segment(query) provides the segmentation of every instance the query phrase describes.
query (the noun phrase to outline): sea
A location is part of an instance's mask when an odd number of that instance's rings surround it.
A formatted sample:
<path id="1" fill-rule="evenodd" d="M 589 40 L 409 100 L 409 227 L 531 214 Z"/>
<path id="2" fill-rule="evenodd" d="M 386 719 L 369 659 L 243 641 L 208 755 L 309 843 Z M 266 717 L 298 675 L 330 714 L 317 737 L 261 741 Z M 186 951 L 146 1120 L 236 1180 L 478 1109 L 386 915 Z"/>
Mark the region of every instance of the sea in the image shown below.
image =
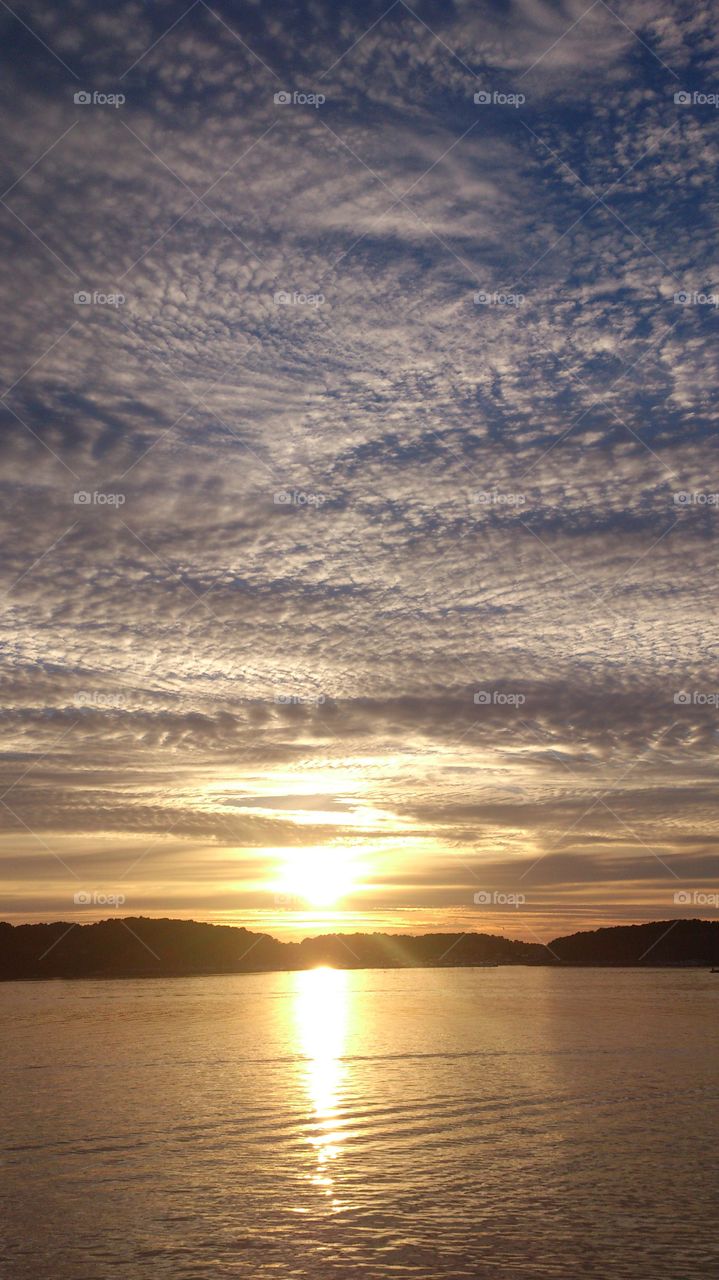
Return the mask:
<path id="1" fill-rule="evenodd" d="M 718 1177 L 719 975 L 695 969 L 555 969 L 512 967 L 479 969 L 338 970 L 146 979 L 0 983 L 2 1114 L 0 1201 L 0 1267 L 9 1280 L 215 1280 L 234 1276 L 260 1280 L 428 1280 L 439 1277 L 503 1280 L 691 1280 L 719 1275 Z"/>

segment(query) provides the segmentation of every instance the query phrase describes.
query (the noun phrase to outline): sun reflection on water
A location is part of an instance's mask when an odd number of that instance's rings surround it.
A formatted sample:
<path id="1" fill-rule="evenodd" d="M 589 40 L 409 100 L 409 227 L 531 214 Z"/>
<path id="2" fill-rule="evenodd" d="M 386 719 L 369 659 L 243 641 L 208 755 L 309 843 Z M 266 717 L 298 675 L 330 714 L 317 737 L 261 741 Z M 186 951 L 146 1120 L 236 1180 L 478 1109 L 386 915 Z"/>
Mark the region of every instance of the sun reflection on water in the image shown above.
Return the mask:
<path id="1" fill-rule="evenodd" d="M 332 1199 L 332 1208 L 340 1208 L 335 1196 L 332 1164 L 340 1152 L 342 1129 L 341 1105 L 346 1067 L 342 1060 L 347 1028 L 348 1010 L 347 972 L 328 968 L 319 968 L 298 973 L 295 1008 L 301 1050 L 305 1057 L 305 1085 L 312 1109 L 314 1124 L 310 1141 L 315 1153 L 315 1164 L 310 1181 Z"/>

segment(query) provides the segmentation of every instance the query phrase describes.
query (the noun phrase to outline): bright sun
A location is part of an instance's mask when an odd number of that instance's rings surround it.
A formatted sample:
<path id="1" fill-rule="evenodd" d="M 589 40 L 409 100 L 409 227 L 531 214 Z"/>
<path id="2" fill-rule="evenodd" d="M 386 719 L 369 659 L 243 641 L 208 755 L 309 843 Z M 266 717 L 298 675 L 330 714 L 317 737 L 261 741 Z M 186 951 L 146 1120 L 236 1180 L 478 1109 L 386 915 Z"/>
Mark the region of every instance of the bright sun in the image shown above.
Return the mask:
<path id="1" fill-rule="evenodd" d="M 287 859 L 282 869 L 279 886 L 282 893 L 297 897 L 314 906 L 332 906 L 349 892 L 356 880 L 356 875 L 349 850 L 334 848 L 306 848 L 294 850 L 287 855 Z"/>

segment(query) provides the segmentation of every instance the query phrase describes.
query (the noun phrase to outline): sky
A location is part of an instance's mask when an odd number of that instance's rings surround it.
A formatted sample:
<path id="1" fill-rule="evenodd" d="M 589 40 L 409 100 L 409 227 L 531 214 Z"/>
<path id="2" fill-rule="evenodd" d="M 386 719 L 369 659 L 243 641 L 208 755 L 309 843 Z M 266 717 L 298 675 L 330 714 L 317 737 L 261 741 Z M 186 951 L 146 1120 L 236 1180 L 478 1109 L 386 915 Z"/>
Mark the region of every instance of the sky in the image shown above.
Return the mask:
<path id="1" fill-rule="evenodd" d="M 541 940 L 597 925 L 715 914 L 719 903 L 716 821 L 719 678 L 717 667 L 717 166 L 719 147 L 719 10 L 707 3 L 366 3 L 44 2 L 1 4 L 5 136 L 0 217 L 4 344 L 1 358 L 0 917 L 13 922 L 149 914 L 233 922 L 291 937 L 329 929 L 479 930 Z"/>

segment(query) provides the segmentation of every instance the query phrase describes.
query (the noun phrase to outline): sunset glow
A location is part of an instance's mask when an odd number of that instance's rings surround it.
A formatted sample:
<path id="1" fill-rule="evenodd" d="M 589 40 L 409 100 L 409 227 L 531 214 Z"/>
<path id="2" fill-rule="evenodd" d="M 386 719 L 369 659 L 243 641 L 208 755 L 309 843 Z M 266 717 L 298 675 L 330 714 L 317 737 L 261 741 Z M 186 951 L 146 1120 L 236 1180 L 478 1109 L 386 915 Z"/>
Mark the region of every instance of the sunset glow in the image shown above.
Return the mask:
<path id="1" fill-rule="evenodd" d="M 703 1280 L 718 1272 L 712 1100 L 719 1091 L 719 643 L 717 611 L 719 520 L 719 5 L 691 0 L 0 0 L 0 294 L 0 1011 L 2 1260 L 9 1280 L 569 1280 Z"/>
<path id="2" fill-rule="evenodd" d="M 290 906 L 296 897 L 299 906 L 304 903 L 310 906 L 325 907 L 335 906 L 352 890 L 359 887 L 356 861 L 351 851 L 337 848 L 320 849 L 298 849 L 287 855 L 278 885 L 278 894 L 288 896 Z"/>
<path id="3" fill-rule="evenodd" d="M 716 678 L 717 340 L 714 131 L 711 8 L 631 4 L 625 15 L 602 3 L 359 7 L 318 7 L 311 19 L 244 3 L 72 5 L 67 16 L 36 0 L 0 9 L 11 49 L 2 238 L 5 286 L 2 396 L 0 868 L 7 921 L 104 919 L 109 913 L 225 919 L 287 934 L 332 911 L 348 931 L 367 921 L 396 929 L 494 931 L 534 938 L 697 911 L 674 892 L 719 892 L 714 801 L 718 734 Z"/>

